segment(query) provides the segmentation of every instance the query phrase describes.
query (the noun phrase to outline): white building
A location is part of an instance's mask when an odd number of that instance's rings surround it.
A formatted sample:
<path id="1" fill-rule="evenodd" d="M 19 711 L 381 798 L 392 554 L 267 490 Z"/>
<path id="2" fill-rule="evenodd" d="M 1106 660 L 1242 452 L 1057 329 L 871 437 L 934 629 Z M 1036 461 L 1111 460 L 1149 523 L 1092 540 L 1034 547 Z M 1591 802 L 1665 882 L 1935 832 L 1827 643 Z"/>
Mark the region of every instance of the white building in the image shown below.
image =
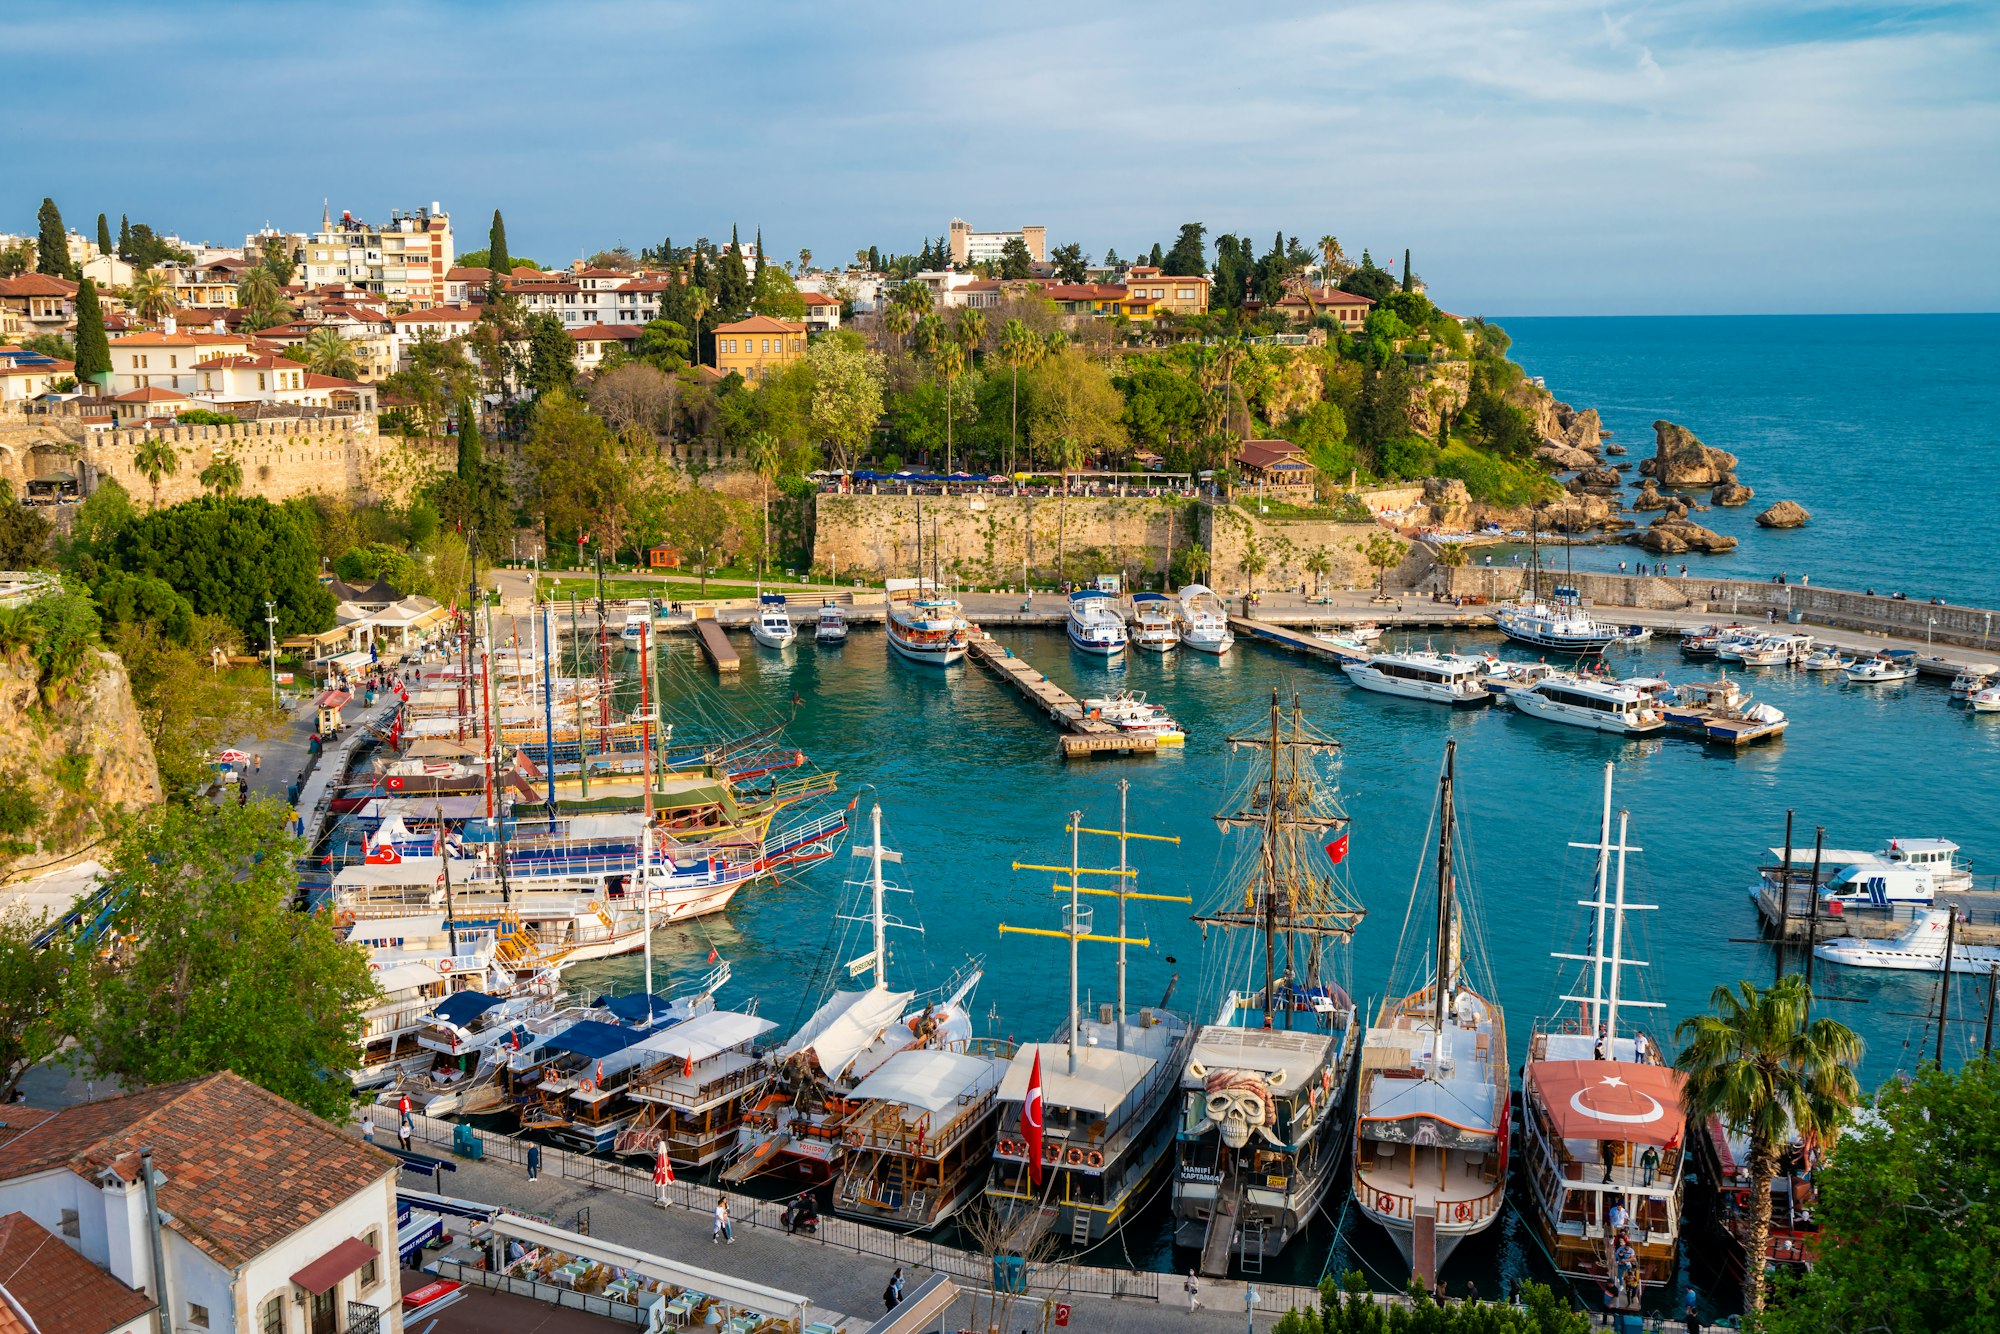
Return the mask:
<path id="1" fill-rule="evenodd" d="M 309 288 L 340 284 L 356 287 L 404 306 L 423 307 L 442 301 L 455 252 L 449 217 L 435 201 L 426 209 L 393 213 L 390 222 L 379 226 L 361 222 L 345 211 L 338 221 L 323 213 L 322 227 L 304 246 L 303 282 Z"/>
<path id="2" fill-rule="evenodd" d="M 615 270 L 586 268 L 572 273 L 554 272 L 533 278 L 518 278 L 508 281 L 507 290 L 530 314 L 554 314 L 571 330 L 596 325 L 642 325 L 659 317 L 662 295 L 670 285 L 666 280 L 639 276 Z"/>
<path id="3" fill-rule="evenodd" d="M 154 1324 L 155 1301 L 95 1266 L 22 1212 L 0 1216 L 0 1329 L 9 1334 L 146 1334 Z"/>
<path id="4" fill-rule="evenodd" d="M 10 1106 L 0 1127 L 0 1215 L 20 1212 L 112 1277 L 165 1306 L 172 1334 L 339 1334 L 371 1325 L 384 1334 L 402 1334 L 395 1189 L 397 1161 L 232 1073 L 226 1072 L 52 1112 Z M 149 1209 L 144 1154 L 149 1154 L 155 1207 Z"/>
<path id="5" fill-rule="evenodd" d="M 953 264 L 961 268 L 989 260 L 1000 261 L 1009 240 L 1019 239 L 1024 243 L 1032 260 L 1043 263 L 1047 261 L 1046 227 L 1037 225 L 1022 227 L 1007 231 L 974 231 L 970 224 L 959 218 L 952 218 L 949 230 L 949 243 Z"/>
<path id="6" fill-rule="evenodd" d="M 152 388 L 192 395 L 200 390 L 197 368 L 202 361 L 218 357 L 248 355 L 249 345 L 246 336 L 217 332 L 180 332 L 170 316 L 161 331 L 130 334 L 109 341 L 112 369 L 111 390 L 116 393 Z"/>
<path id="7" fill-rule="evenodd" d="M 888 282 L 887 276 L 879 272 L 848 271 L 844 272 L 816 272 L 802 276 L 794 284 L 801 293 L 813 292 L 850 303 L 855 314 L 869 314 L 880 309 Z"/>

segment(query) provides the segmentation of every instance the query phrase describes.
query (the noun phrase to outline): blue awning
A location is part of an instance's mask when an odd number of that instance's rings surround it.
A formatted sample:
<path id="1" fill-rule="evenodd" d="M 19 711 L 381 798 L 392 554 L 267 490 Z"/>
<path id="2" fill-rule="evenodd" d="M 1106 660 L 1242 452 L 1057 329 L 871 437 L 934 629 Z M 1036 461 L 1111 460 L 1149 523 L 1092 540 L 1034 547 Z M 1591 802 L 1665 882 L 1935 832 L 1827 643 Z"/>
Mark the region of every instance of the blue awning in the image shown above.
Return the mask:
<path id="1" fill-rule="evenodd" d="M 631 1023 L 642 1022 L 666 1013 L 670 1010 L 671 1002 L 664 998 L 643 993 L 632 993 L 620 996 L 601 996 L 596 1002 L 597 1007 L 606 1010 L 619 1019 Z"/>
<path id="2" fill-rule="evenodd" d="M 550 1039 L 541 1048 L 546 1053 L 573 1053 L 589 1059 L 599 1059 L 624 1049 L 639 1040 L 642 1035 L 623 1027 L 585 1019 Z"/>
<path id="3" fill-rule="evenodd" d="M 462 1027 L 501 1004 L 500 998 L 476 991 L 467 990 L 456 993 L 448 997 L 434 1009 L 433 1014 L 442 1020 Z"/>

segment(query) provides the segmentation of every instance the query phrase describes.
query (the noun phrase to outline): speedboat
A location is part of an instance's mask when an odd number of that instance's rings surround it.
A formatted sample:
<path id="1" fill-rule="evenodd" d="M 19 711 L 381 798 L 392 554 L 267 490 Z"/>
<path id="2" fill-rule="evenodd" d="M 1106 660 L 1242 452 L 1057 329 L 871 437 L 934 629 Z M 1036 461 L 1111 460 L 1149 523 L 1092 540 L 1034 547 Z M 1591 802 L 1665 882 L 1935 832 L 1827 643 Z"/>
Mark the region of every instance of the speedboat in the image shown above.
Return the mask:
<path id="1" fill-rule="evenodd" d="M 649 601 L 637 600 L 629 602 L 621 631 L 621 639 L 625 644 L 638 645 L 646 629 L 651 626 L 653 617 L 652 606 Z"/>
<path id="2" fill-rule="evenodd" d="M 1996 684 L 1996 677 L 2000 677 L 2000 666 L 1984 663 L 1972 663 L 1964 666 L 1950 684 L 1950 693 L 1954 698 L 1969 699 L 1974 695 Z"/>
<path id="3" fill-rule="evenodd" d="M 1808 672 L 1842 671 L 1852 665 L 1853 660 L 1843 655 L 1831 647 L 1821 647 L 1814 650 L 1799 663 L 1801 669 Z"/>
<path id="4" fill-rule="evenodd" d="M 1495 697 L 1485 687 L 1486 663 L 1475 657 L 1439 653 L 1427 650 L 1381 653 L 1365 661 L 1344 661 L 1341 666 L 1353 684 L 1371 691 L 1456 706 L 1473 707 L 1488 704 Z"/>
<path id="5" fill-rule="evenodd" d="M 848 635 L 848 625 L 842 608 L 838 605 L 829 603 L 822 607 L 816 624 L 815 641 L 821 644 L 835 644 L 844 642 Z"/>
<path id="6" fill-rule="evenodd" d="M 1967 703 L 1974 712 L 1990 713 L 2000 712 L 2000 687 L 1989 687 L 1973 693 L 1967 697 Z"/>
<path id="7" fill-rule="evenodd" d="M 1134 615 L 1130 641 L 1134 647 L 1159 652 L 1171 650 L 1180 643 L 1180 635 L 1177 611 L 1172 599 L 1160 593 L 1135 593 L 1132 597 Z"/>
<path id="8" fill-rule="evenodd" d="M 1195 584 L 1183 588 L 1179 595 L 1184 623 L 1181 639 L 1183 647 L 1210 654 L 1221 655 L 1227 653 L 1234 643 L 1234 635 L 1229 626 L 1227 614 L 1218 596 L 1206 586 Z"/>
<path id="9" fill-rule="evenodd" d="M 963 660 L 969 644 L 968 624 L 960 613 L 960 604 L 954 599 L 938 595 L 930 579 L 890 579 L 885 582 L 886 635 L 891 649 L 909 661 L 942 668 Z"/>
<path id="10" fill-rule="evenodd" d="M 1148 703 L 1143 691 L 1120 691 L 1111 696 L 1086 698 L 1084 702 L 1087 715 L 1129 733 L 1153 736 L 1159 746 L 1176 746 L 1185 744 L 1185 733 L 1162 705 Z"/>
<path id="11" fill-rule="evenodd" d="M 1113 594 L 1097 589 L 1083 589 L 1069 595 L 1068 633 L 1072 644 L 1081 651 L 1099 656 L 1112 657 L 1123 653 L 1127 643 L 1127 630 L 1124 622 L 1115 609 Z"/>
<path id="12" fill-rule="evenodd" d="M 1817 944 L 1814 952 L 1820 959 L 1848 966 L 1890 970 L 1944 973 L 1947 938 L 1951 935 L 1951 909 L 1931 907 L 1918 912 L 1907 928 L 1897 936 L 1886 940 L 1852 936 L 1842 937 Z M 1965 944 L 1963 940 L 1952 940 L 1950 969 L 1954 973 L 1986 975 L 2000 962 L 2000 947 Z"/>
<path id="13" fill-rule="evenodd" d="M 1621 627 L 1592 619 L 1583 608 L 1580 596 L 1574 588 L 1557 587 L 1549 600 L 1526 602 L 1500 608 L 1494 615 L 1495 624 L 1507 637 L 1539 648 L 1578 654 L 1597 653 L 1621 636 Z"/>
<path id="14" fill-rule="evenodd" d="M 767 647 L 782 649 L 790 645 L 796 638 L 797 633 L 786 606 L 786 598 L 781 594 L 760 594 L 759 615 L 752 628 L 753 638 Z"/>
<path id="15" fill-rule="evenodd" d="M 1849 682 L 1864 684 L 1893 683 L 1915 678 L 1918 674 L 1914 659 L 1914 652 L 1910 650 L 1890 650 L 1871 657 L 1858 659 L 1842 670 L 1842 677 Z"/>
<path id="16" fill-rule="evenodd" d="M 1622 628 L 1618 635 L 1612 642 L 1620 647 L 1633 648 L 1640 648 L 1651 640 L 1652 632 L 1650 628 L 1632 623 Z"/>
<path id="17" fill-rule="evenodd" d="M 1625 735 L 1640 735 L 1659 731 L 1666 725 L 1654 694 L 1623 681 L 1594 678 L 1566 672 L 1555 673 L 1508 693 L 1509 701 L 1522 712 L 1538 718 Z"/>

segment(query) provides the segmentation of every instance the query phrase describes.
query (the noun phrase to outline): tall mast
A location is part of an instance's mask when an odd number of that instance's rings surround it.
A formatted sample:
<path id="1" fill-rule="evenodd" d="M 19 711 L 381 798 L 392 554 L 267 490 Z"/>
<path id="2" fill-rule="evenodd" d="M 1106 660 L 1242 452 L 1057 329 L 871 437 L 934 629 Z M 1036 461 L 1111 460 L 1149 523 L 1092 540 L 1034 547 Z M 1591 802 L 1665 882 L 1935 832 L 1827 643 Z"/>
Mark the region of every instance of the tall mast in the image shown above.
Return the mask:
<path id="1" fill-rule="evenodd" d="M 582 679 L 582 655 L 580 617 L 576 596 L 573 592 L 570 597 L 572 616 L 572 635 L 577 662 L 579 688 L 575 691 L 576 736 L 579 764 L 580 799 L 587 802 L 589 797 L 588 782 L 588 767 L 585 740 L 585 720 L 583 692 L 580 687 Z"/>
<path id="2" fill-rule="evenodd" d="M 545 731 L 547 774 L 547 804 L 549 816 L 553 819 L 556 811 L 556 757 L 553 728 L 553 676 L 550 663 L 550 642 L 554 634 L 550 604 L 545 602 L 541 607 L 541 661 L 544 690 Z"/>
<path id="3" fill-rule="evenodd" d="M 1628 848 L 1627 835 L 1629 812 L 1621 810 L 1619 814 L 1619 838 L 1617 852 L 1616 893 L 1610 961 L 1610 983 L 1606 1027 L 1606 1056 L 1614 1049 L 1620 1004 L 1623 927 L 1626 904 L 1625 897 L 1626 865 Z"/>
<path id="4" fill-rule="evenodd" d="M 924 577 L 924 563 L 923 554 L 924 548 L 921 503 L 921 492 L 918 492 L 916 498 L 916 552 L 915 571 L 919 582 L 918 595 L 922 594 L 921 583 Z"/>
<path id="5" fill-rule="evenodd" d="M 1079 969 L 1078 944 L 1083 930 L 1080 916 L 1079 853 L 1081 810 L 1070 812 L 1070 831 L 1072 835 L 1072 849 L 1069 870 L 1070 905 L 1068 925 L 1069 961 L 1069 1021 L 1067 1027 L 1067 1048 L 1068 1074 L 1075 1076 L 1079 1012 L 1078 973 Z"/>
<path id="6" fill-rule="evenodd" d="M 1951 989 L 1951 975 L 1955 949 L 1956 923 L 1956 906 L 1947 908 L 1948 916 L 1947 933 L 1941 980 L 1938 1027 L 1935 1048 L 1935 1059 L 1939 1069 L 1943 1070 L 1943 1056 L 1945 1032 L 1950 1019 L 1949 1012 Z"/>
<path id="7" fill-rule="evenodd" d="M 1434 996 L 1434 1068 L 1440 1068 L 1443 1059 L 1450 990 L 1455 967 L 1452 939 L 1455 890 L 1452 863 L 1452 846 L 1455 830 L 1453 800 L 1455 741 L 1448 741 L 1440 787 L 1439 843 L 1437 857 L 1438 889 L 1437 951 Z"/>
<path id="8" fill-rule="evenodd" d="M 640 845 L 640 892 L 643 920 L 645 972 L 645 988 L 648 998 L 648 1022 L 652 1021 L 651 998 L 654 993 L 653 940 L 651 905 L 653 890 L 650 878 L 654 811 L 652 761 L 652 721 L 650 687 L 650 648 L 651 616 L 640 632 L 640 673 L 641 695 L 643 816 Z"/>
<path id="9" fill-rule="evenodd" d="M 1278 768 L 1280 709 L 1278 692 L 1273 689 L 1270 711 L 1269 785 L 1267 795 L 1266 824 L 1264 846 L 1265 882 L 1264 925 L 1265 943 L 1265 968 L 1263 1006 L 1263 1028 L 1273 1028 L 1272 1015 L 1275 997 L 1275 950 L 1277 927 Z"/>
<path id="10" fill-rule="evenodd" d="M 1625 896 L 1627 854 L 1643 850 L 1628 843 L 1629 812 L 1620 811 L 1617 842 L 1611 842 L 1609 828 L 1612 766 L 1607 762 L 1603 827 L 1605 832 L 1597 844 L 1573 843 L 1569 846 L 1599 851 L 1595 898 L 1578 902 L 1596 911 L 1596 925 L 1588 954 L 1553 952 L 1556 959 L 1588 963 L 1592 966 L 1590 994 L 1563 994 L 1560 999 L 1584 1007 L 1592 1032 L 1603 1026 L 1606 1058 L 1615 1058 L 1613 1047 L 1617 1033 L 1618 1012 L 1622 1008 L 1664 1009 L 1661 1002 L 1624 998 L 1621 969 L 1626 966 L 1647 967 L 1644 959 L 1626 959 L 1623 954 L 1624 918 L 1628 912 L 1657 910 L 1657 905 L 1627 903 Z M 1615 869 L 1610 864 L 1611 855 L 1616 854 Z"/>
<path id="11" fill-rule="evenodd" d="M 871 825 L 872 843 L 868 850 L 871 864 L 870 878 L 874 960 L 873 974 L 875 991 L 887 990 L 886 973 L 886 930 L 884 901 L 885 891 L 882 869 L 884 851 L 881 836 L 881 806 L 877 803 L 871 807 Z"/>
<path id="12" fill-rule="evenodd" d="M 1127 1009 L 1127 956 L 1125 939 L 1127 935 L 1127 896 L 1121 892 L 1118 898 L 1117 993 L 1115 1045 L 1119 1051 L 1125 1050 L 1125 1032 Z M 1128 817 L 1129 780 L 1121 779 L 1119 783 L 1120 799 L 1119 844 L 1119 871 L 1128 870 L 1126 846 Z"/>
<path id="13" fill-rule="evenodd" d="M 1604 770 L 1604 785 L 1596 880 L 1597 894 L 1595 932 L 1593 939 L 1593 954 L 1598 957 L 1594 965 L 1591 1007 L 1586 1019 L 1593 1032 L 1600 1021 L 1605 993 L 1604 962 L 1602 958 L 1608 925 L 1607 914 L 1613 774 L 1615 764 L 1607 760 Z"/>

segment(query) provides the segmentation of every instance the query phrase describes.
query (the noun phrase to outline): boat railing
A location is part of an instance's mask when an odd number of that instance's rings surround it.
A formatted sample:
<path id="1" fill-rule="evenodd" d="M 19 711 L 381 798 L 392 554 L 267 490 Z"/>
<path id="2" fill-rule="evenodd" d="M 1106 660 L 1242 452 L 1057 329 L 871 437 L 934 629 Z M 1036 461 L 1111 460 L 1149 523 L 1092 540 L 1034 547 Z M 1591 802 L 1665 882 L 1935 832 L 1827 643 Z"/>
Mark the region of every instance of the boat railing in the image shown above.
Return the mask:
<path id="1" fill-rule="evenodd" d="M 636 1099 L 659 1103 L 684 1110 L 698 1109 L 739 1092 L 760 1086 L 771 1078 L 772 1070 L 761 1063 L 743 1066 L 719 1078 L 700 1083 L 691 1090 L 674 1087 L 674 1082 L 683 1078 L 684 1063 L 678 1058 L 671 1058 L 636 1073 L 628 1083 L 628 1095 Z"/>
<path id="2" fill-rule="evenodd" d="M 949 1117 L 933 1134 L 932 1117 L 928 1112 L 914 1124 L 904 1120 L 899 1104 L 886 1104 L 861 1111 L 845 1125 L 843 1139 L 852 1148 L 911 1156 L 941 1158 L 982 1127 L 996 1102 L 998 1089 L 989 1089 L 980 1095 L 962 1096 L 950 1111 Z"/>

